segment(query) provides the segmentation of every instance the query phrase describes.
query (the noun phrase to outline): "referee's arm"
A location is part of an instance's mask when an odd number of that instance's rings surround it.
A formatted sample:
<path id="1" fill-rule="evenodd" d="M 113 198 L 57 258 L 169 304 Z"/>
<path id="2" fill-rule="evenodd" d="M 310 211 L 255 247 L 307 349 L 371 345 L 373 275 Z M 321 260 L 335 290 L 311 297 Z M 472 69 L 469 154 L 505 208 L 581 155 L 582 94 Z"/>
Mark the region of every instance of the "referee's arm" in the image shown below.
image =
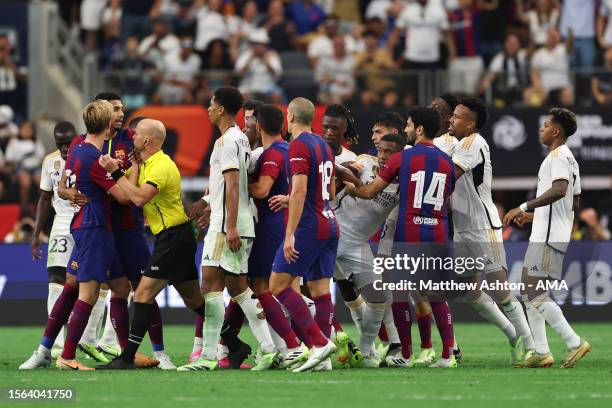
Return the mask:
<path id="1" fill-rule="evenodd" d="M 157 187 L 148 183 L 138 186 L 129 181 L 122 171 L 120 175 L 114 172 L 120 171 L 119 167 L 113 159 L 105 155 L 106 156 L 101 156 L 99 160 L 101 165 L 107 169 L 116 180 L 117 184 L 127 193 L 131 201 L 136 205 L 140 207 L 144 206 L 147 203 L 158 193 Z M 133 174 L 138 171 L 136 166 L 132 166 L 132 177 L 138 177 Z"/>

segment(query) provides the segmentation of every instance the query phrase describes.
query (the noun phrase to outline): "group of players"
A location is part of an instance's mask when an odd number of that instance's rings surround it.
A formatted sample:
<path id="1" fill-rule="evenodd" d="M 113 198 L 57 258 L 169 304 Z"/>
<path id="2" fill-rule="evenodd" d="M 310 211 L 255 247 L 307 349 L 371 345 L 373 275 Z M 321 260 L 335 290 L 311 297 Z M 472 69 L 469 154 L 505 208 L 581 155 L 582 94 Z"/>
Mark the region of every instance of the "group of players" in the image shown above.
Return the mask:
<path id="1" fill-rule="evenodd" d="M 208 109 L 210 122 L 221 131 L 211 154 L 208 192 L 189 209 L 189 218 L 207 230 L 204 240 L 199 288 L 194 264 L 195 239 L 184 236 L 189 224 L 174 191 L 171 208 L 160 197 L 177 184 L 177 167 L 157 169 L 165 132 L 160 122 L 145 118 L 132 130 L 122 128 L 123 112 L 120 95 L 105 92 L 95 98 L 113 107 L 112 121 L 96 128 L 83 113 L 89 134 L 70 140 L 75 128 L 60 123 L 54 132 L 59 150 L 44 161 L 41 203 L 53 196 L 53 208 L 65 211 L 54 222 L 49 246 L 50 316 L 39 349 L 19 368 L 30 369 L 50 365 L 52 348 L 64 324 L 68 323 L 68 335 L 57 368 L 89 370 L 74 357 L 77 346 L 108 369 L 126 369 L 143 366 L 177 369 L 164 351 L 161 318 L 154 296 L 167 284 L 173 284 L 196 315 L 196 334 L 189 364 L 177 368 L 180 372 L 241 367 L 252 349 L 238 337 L 245 317 L 259 345 L 253 370 L 284 368 L 295 371 L 329 371 L 334 366 L 369 367 L 457 367 L 462 354 L 455 338 L 448 298 L 464 300 L 508 337 L 512 365 L 520 367 L 548 367 L 555 363 L 546 339 L 545 322 L 563 337 L 568 349 L 562 367 L 573 367 L 592 347 L 572 330 L 559 307 L 536 282 L 561 278 L 562 263 L 580 193 L 579 168 L 565 142 L 576 130 L 576 115 L 565 109 L 551 109 L 539 134 L 550 152 L 540 168 L 537 197 L 508 212 L 503 223 L 534 223 L 522 276 L 527 288 L 521 296 L 527 311 L 508 289 L 462 291 L 392 291 L 375 288 L 374 258 L 399 254 L 443 256 L 452 237 L 454 255 L 485 259 L 483 266 L 462 274 L 418 273 L 419 280 L 445 276 L 460 282 L 507 282 L 507 270 L 501 230 L 502 222 L 491 196 L 492 166 L 487 142 L 479 133 L 487 122 L 487 109 L 479 99 L 441 95 L 427 107 L 412 108 L 406 120 L 394 112 L 381 115 L 371 129 L 375 150 L 359 157 L 345 147 L 358 139 L 355 120 L 346 106 L 332 105 L 325 110 L 322 136 L 313 133 L 314 104 L 300 97 L 288 104 L 286 117 L 278 107 L 249 101 L 245 104 L 239 90 L 227 86 L 216 91 Z M 336 320 L 329 286 L 333 277 L 361 335 L 356 346 Z M 106 282 L 111 290 L 109 334 L 117 334 L 118 346 L 105 334 L 96 348 L 96 329 L 104 312 Z M 156 359 L 135 353 L 148 329 Z M 156 240 L 152 256 L 146 246 L 141 205 Z M 418 356 L 413 353 L 411 334 L 414 309 L 422 344 Z M 431 340 L 432 320 L 436 323 L 443 345 L 438 361 Z M 130 289 L 134 289 L 135 312 L 130 330 L 127 308 Z M 41 228 L 48 206 L 38 205 L 37 230 Z M 237 126 L 237 114 L 244 109 L 245 129 Z M 97 148 L 82 159 L 81 150 L 93 143 Z M 66 283 L 61 291 L 57 286 L 67 265 Z M 109 206 L 93 217 L 91 205 Z M 223 296 L 225 288 L 232 298 L 226 307 Z M 115 241 L 96 236 L 112 232 Z M 33 242 L 33 252 L 38 256 L 39 242 Z M 285 122 L 290 141 L 282 133 Z M 377 254 L 371 250 L 377 240 Z M 374 347 L 378 336 L 382 346 Z"/>

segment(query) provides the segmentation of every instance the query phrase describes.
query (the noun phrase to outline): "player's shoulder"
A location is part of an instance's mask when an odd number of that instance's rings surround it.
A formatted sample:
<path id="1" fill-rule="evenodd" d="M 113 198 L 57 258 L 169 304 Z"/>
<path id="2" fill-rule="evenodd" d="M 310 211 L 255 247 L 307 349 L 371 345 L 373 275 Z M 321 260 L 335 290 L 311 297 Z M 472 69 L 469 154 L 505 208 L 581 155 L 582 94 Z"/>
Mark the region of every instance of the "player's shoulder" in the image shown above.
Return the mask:
<path id="1" fill-rule="evenodd" d="M 354 160 L 363 164 L 376 163 L 378 163 L 378 159 L 374 156 L 369 154 L 360 154 L 362 155 L 357 155 Z"/>
<path id="2" fill-rule="evenodd" d="M 341 155 L 343 155 L 346 159 L 350 159 L 354 160 L 358 157 L 357 154 L 350 150 L 342 146 L 342 151 Z"/>
<path id="3" fill-rule="evenodd" d="M 483 146 L 487 144 L 486 140 L 478 133 L 473 133 L 473 134 L 462 139 L 458 143 L 459 148 L 462 150 L 476 150 Z"/>
<path id="4" fill-rule="evenodd" d="M 238 143 L 242 140 L 248 140 L 247 136 L 242 131 L 238 126 L 233 126 L 226 131 L 218 140 L 217 142 L 221 148 L 222 147 L 227 146 L 233 143 Z"/>
<path id="5" fill-rule="evenodd" d="M 52 152 L 48 154 L 47 154 L 43 160 L 43 167 L 44 167 L 50 163 L 57 161 L 62 160 L 60 150 L 56 150 Z"/>

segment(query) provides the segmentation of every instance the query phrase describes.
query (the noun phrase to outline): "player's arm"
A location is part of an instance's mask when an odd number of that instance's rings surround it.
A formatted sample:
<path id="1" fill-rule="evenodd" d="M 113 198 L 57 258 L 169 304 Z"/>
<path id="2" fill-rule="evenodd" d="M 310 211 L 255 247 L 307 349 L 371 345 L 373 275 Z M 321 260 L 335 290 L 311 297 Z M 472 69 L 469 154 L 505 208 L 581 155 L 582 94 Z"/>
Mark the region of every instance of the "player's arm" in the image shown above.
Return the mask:
<path id="1" fill-rule="evenodd" d="M 558 179 L 553 182 L 551 187 L 539 196 L 522 204 L 518 207 L 511 210 L 504 216 L 504 225 L 508 225 L 521 214 L 537 208 L 549 205 L 557 201 L 565 196 L 567 189 L 569 183 L 567 179 Z"/>
<path id="2" fill-rule="evenodd" d="M 148 202 L 159 192 L 159 185 L 153 181 L 148 181 L 141 186 L 137 186 L 133 184 L 119 167 L 118 162 L 107 155 L 100 156 L 99 164 L 107 171 L 111 174 L 116 184 L 107 190 L 116 200 L 123 204 L 133 203 L 141 208 Z M 134 173 L 130 176 L 134 177 Z"/>
<path id="3" fill-rule="evenodd" d="M 573 202 L 572 209 L 573 211 L 577 211 L 580 207 L 580 195 L 574 195 L 573 198 Z"/>
<path id="4" fill-rule="evenodd" d="M 337 183 L 349 182 L 356 186 L 361 186 L 362 184 L 361 179 L 354 174 L 351 170 L 343 165 L 335 164 L 335 168 L 337 177 L 336 176 Z"/>
<path id="5" fill-rule="evenodd" d="M 347 193 L 354 197 L 365 199 L 371 199 L 375 197 L 386 188 L 390 184 L 379 176 L 378 175 L 371 183 L 367 184 L 357 187 L 351 183 L 345 183 L 347 187 Z"/>
<path id="6" fill-rule="evenodd" d="M 225 195 L 225 205 L 227 214 L 226 223 L 227 232 L 226 235 L 226 239 L 229 249 L 233 252 L 237 252 L 241 246 L 241 242 L 240 235 L 237 229 L 237 224 L 239 201 L 239 176 L 240 174 L 238 169 L 229 169 L 224 172 L 223 175 L 226 188 Z"/>
<path id="7" fill-rule="evenodd" d="M 87 196 L 81 193 L 74 187 L 68 187 L 68 177 L 65 171 L 61 173 L 58 189 L 58 196 L 63 199 L 71 202 L 72 204 L 80 206 L 85 205 L 89 200 Z"/>
<path id="8" fill-rule="evenodd" d="M 296 174 L 292 176 L 292 183 L 291 192 L 289 197 L 288 210 L 288 217 L 286 229 L 284 249 L 285 258 L 290 262 L 295 262 L 298 257 L 298 251 L 295 250 L 295 233 L 303 212 L 304 205 L 307 192 L 308 178 L 307 174 Z"/>
<path id="9" fill-rule="evenodd" d="M 34 230 L 32 236 L 31 247 L 31 251 L 33 259 L 41 259 L 41 253 L 40 246 L 41 248 L 40 234 L 47 219 L 51 205 L 53 195 L 52 191 L 41 190 L 36 209 L 36 216 Z"/>
<path id="10" fill-rule="evenodd" d="M 265 175 L 260 177 L 256 182 L 249 184 L 249 194 L 254 198 L 258 199 L 262 199 L 268 196 L 273 185 L 275 180 L 271 176 Z"/>

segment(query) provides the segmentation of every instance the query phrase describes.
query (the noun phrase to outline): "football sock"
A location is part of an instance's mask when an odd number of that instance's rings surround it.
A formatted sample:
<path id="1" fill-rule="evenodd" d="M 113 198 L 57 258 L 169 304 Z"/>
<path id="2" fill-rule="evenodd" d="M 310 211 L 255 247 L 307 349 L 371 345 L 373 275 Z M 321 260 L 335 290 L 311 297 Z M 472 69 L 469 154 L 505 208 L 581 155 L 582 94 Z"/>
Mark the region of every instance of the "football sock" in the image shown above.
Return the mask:
<path id="1" fill-rule="evenodd" d="M 204 318 L 203 316 L 198 314 L 196 317 L 195 328 L 195 337 L 198 338 L 202 338 L 203 336 L 203 330 Z"/>
<path id="2" fill-rule="evenodd" d="M 451 311 L 446 301 L 440 302 L 430 302 L 434 318 L 440 335 L 442 340 L 442 358 L 447 359 L 452 355 L 454 343 L 455 343 L 454 336 L 454 331 Z"/>
<path id="3" fill-rule="evenodd" d="M 308 340 L 313 346 L 325 346 L 329 341 L 323 334 L 311 314 L 307 305 L 301 295 L 295 292 L 290 286 L 279 292 L 278 299 L 285 307 L 290 314 L 294 323 Z"/>
<path id="4" fill-rule="evenodd" d="M 416 318 L 418 325 L 421 343 L 420 345 L 421 349 L 432 348 L 431 325 L 432 327 L 432 316 L 431 312 L 423 315 L 416 314 Z"/>
<path id="5" fill-rule="evenodd" d="M 244 313 L 242 315 L 243 320 L 245 315 L 250 327 L 261 348 L 264 353 L 270 353 L 275 351 L 275 347 L 269 329 L 266 319 L 263 307 L 260 304 L 256 296 L 250 288 L 247 288 L 244 292 L 233 298 L 233 299 Z"/>
<path id="6" fill-rule="evenodd" d="M 481 292 L 479 298 L 475 301 L 471 303 L 471 306 L 486 320 L 494 324 L 505 334 L 508 339 L 512 342 L 516 339 L 517 335 L 515 328 L 505 315 L 502 312 L 497 305 L 488 294 Z"/>
<path id="7" fill-rule="evenodd" d="M 391 307 L 395 324 L 398 332 L 401 345 L 402 355 L 405 358 L 409 358 L 412 353 L 412 341 L 411 332 L 412 320 L 409 302 L 392 302 Z"/>
<path id="8" fill-rule="evenodd" d="M 349 309 L 352 319 L 356 326 L 361 333 L 363 323 L 364 315 L 368 306 L 360 294 L 354 301 L 345 302 Z"/>
<path id="9" fill-rule="evenodd" d="M 334 335 L 339 332 L 344 332 L 344 331 L 341 324 L 340 324 L 335 315 L 334 315 L 332 319 L 332 321 L 330 331 L 330 336 L 333 328 Z M 316 319 L 316 312 L 315 314 L 315 321 Z"/>
<path id="10" fill-rule="evenodd" d="M 534 341 L 525 315 L 521 304 L 512 294 L 509 299 L 499 305 L 507 317 L 514 327 L 518 335 L 522 336 L 524 346 L 526 350 L 534 350 Z"/>
<path id="11" fill-rule="evenodd" d="M 393 313 L 389 304 L 384 313 L 383 321 L 389 343 L 394 344 L 399 344 L 400 340 L 397 328 L 395 325 L 394 320 Z"/>
<path id="12" fill-rule="evenodd" d="M 151 314 L 152 308 L 152 304 L 143 303 L 134 301 L 134 315 L 129 336 L 129 340 L 127 345 L 123 350 L 120 358 L 127 362 L 133 362 L 137 351 L 150 325 Z"/>
<path id="13" fill-rule="evenodd" d="M 205 307 L 205 315 L 203 328 L 204 340 L 204 347 L 202 353 L 202 357 L 208 360 L 217 360 L 217 346 L 219 342 L 220 334 L 223 325 L 225 306 L 224 308 L 223 292 L 210 292 L 204 295 Z"/>
<path id="14" fill-rule="evenodd" d="M 55 304 L 59 298 L 63 290 L 63 285 L 55 283 L 49 283 L 49 289 L 47 303 L 48 316 L 50 316 L 52 310 Z M 54 345 L 62 349 L 64 345 L 64 327 L 62 326 L 55 339 Z"/>
<path id="15" fill-rule="evenodd" d="M 331 338 L 332 324 L 335 327 L 336 320 L 334 314 L 334 306 L 332 302 L 331 293 L 326 294 L 315 298 L 313 298 L 316 309 L 315 321 L 323 333 L 327 338 Z M 338 328 L 336 328 L 336 332 L 343 332 L 342 328 L 338 322 Z"/>
<path id="16" fill-rule="evenodd" d="M 62 292 L 56 301 L 49 315 L 41 342 L 41 346 L 49 350 L 51 349 L 56 339 L 62 328 L 67 322 L 78 296 L 78 289 L 70 285 L 66 284 L 63 288 Z"/>
<path id="17" fill-rule="evenodd" d="M 522 296 L 526 307 L 526 312 L 530 328 L 534 341 L 535 351 L 540 354 L 546 354 L 550 352 L 547 339 L 546 328 L 546 322 L 544 318 L 533 304 L 541 301 L 541 296 L 547 296 L 544 294 L 534 298 L 533 300 L 529 300 L 526 294 Z"/>
<path id="18" fill-rule="evenodd" d="M 298 347 L 300 343 L 295 332 L 292 329 L 289 321 L 285 316 L 283 311 L 279 303 L 269 291 L 266 291 L 259 295 L 259 300 L 265 312 L 266 319 L 273 330 L 278 336 L 282 337 L 287 348 L 294 348 Z M 275 344 L 279 345 L 275 340 Z"/>
<path id="19" fill-rule="evenodd" d="M 316 309 L 314 301 L 310 298 L 302 294 L 300 294 L 307 306 L 310 312 L 313 319 L 316 313 Z"/>
<path id="20" fill-rule="evenodd" d="M 82 336 L 80 342 L 86 344 L 95 346 L 97 343 L 97 338 L 98 328 L 102 326 L 100 324 L 104 316 L 106 301 L 107 296 L 109 291 L 108 289 L 101 289 L 97 300 L 93 306 L 88 323 Z"/>
<path id="21" fill-rule="evenodd" d="M 99 341 L 99 343 L 107 344 L 114 346 L 118 346 L 118 342 L 115 330 L 113 326 L 110 310 L 110 303 L 106 310 L 106 320 L 104 325 L 104 329 L 102 337 Z"/>
<path id="22" fill-rule="evenodd" d="M 115 330 L 119 344 L 122 350 L 127 346 L 129 333 L 129 322 L 128 303 L 127 299 L 117 298 L 111 297 L 110 304 L 110 309 L 111 321 Z"/>
<path id="23" fill-rule="evenodd" d="M 163 329 L 162 320 L 160 309 L 155 299 L 151 305 L 150 325 L 148 329 L 148 333 L 151 341 L 153 351 L 164 351 L 163 333 Z"/>
<path id="24" fill-rule="evenodd" d="M 229 326 L 230 330 L 234 331 L 236 333 L 236 337 L 240 332 L 245 318 L 245 314 L 243 310 L 239 305 L 234 298 L 232 298 L 225 309 L 224 320 Z"/>
<path id="25" fill-rule="evenodd" d="M 579 347 L 581 340 L 571 327 L 564 316 L 562 311 L 558 304 L 547 295 L 541 302 L 535 304 L 538 310 L 547 322 L 553 329 L 556 332 L 560 335 L 565 342 L 568 349 L 573 349 Z"/>
<path id="26" fill-rule="evenodd" d="M 314 345 L 311 338 L 305 333 L 302 330 L 292 319 L 291 321 L 291 325 L 292 329 L 296 334 L 299 340 L 305 344 L 308 348 L 310 348 L 314 347 Z"/>
<path id="27" fill-rule="evenodd" d="M 364 301 L 365 308 L 361 324 L 360 344 L 359 348 L 363 354 L 369 354 L 371 351 L 382 322 L 387 304 L 383 303 L 377 303 L 365 304 Z"/>
<path id="28" fill-rule="evenodd" d="M 75 358 L 76 349 L 87 324 L 92 310 L 92 306 L 85 302 L 80 300 L 76 300 L 68 321 L 67 335 L 63 351 L 61 357 L 70 361 Z"/>
<path id="29" fill-rule="evenodd" d="M 386 327 L 384 323 L 382 323 L 379 330 L 378 334 L 379 340 L 380 338 L 381 343 L 389 343 L 389 340 L 388 335 L 386 329 Z M 383 314 L 383 318 L 384 320 L 384 316 Z"/>

